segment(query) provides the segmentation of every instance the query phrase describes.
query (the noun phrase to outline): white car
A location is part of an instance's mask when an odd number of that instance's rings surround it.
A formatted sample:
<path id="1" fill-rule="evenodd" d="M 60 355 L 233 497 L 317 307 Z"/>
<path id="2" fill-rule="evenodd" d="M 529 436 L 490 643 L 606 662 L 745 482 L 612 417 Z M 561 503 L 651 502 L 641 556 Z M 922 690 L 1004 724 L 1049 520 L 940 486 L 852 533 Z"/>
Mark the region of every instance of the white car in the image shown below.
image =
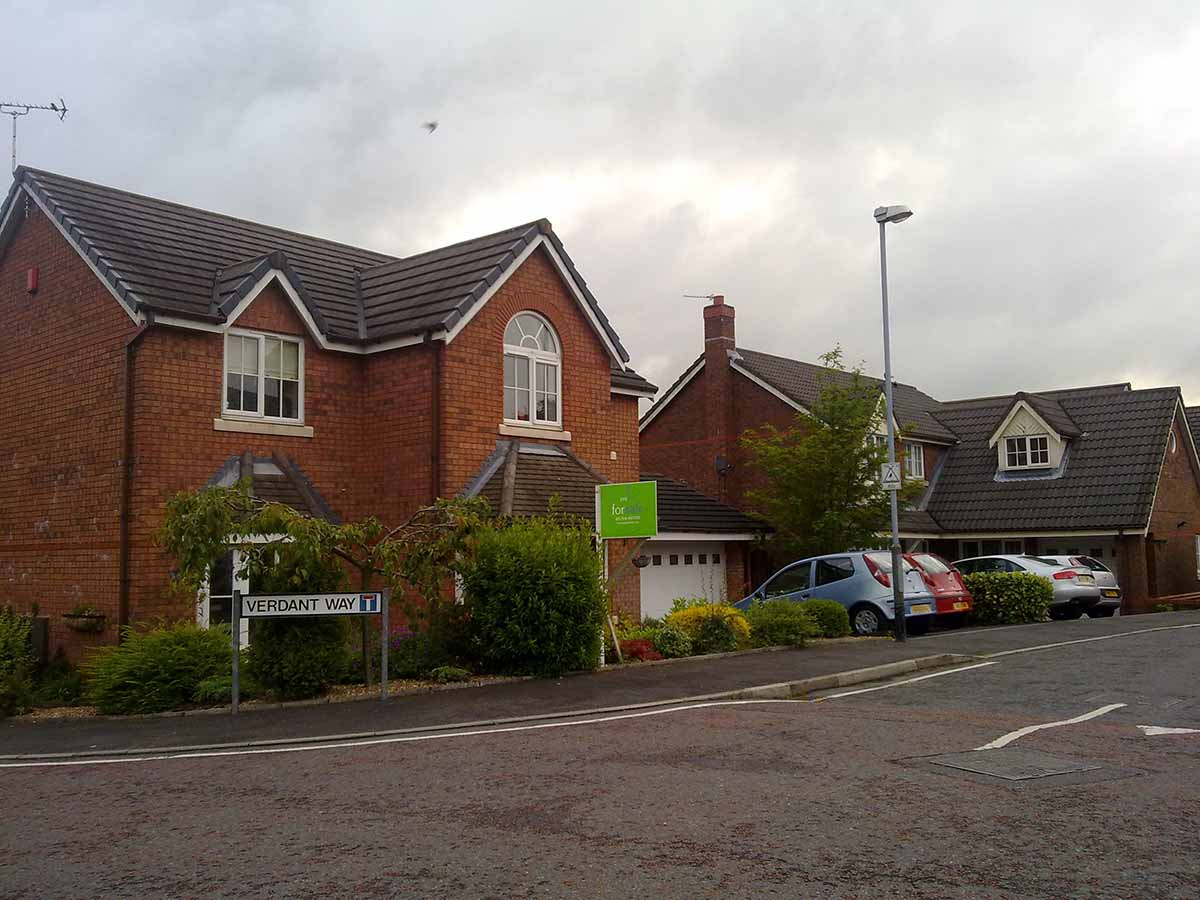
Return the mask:
<path id="1" fill-rule="evenodd" d="M 1082 566 L 1076 567 L 1064 566 L 1052 558 L 1021 554 L 985 556 L 959 560 L 952 565 L 964 574 L 988 572 L 1029 572 L 1050 580 L 1053 592 L 1049 613 L 1052 619 L 1078 619 L 1100 601 L 1101 595 L 1094 576 L 1090 569 Z"/>
<path id="2" fill-rule="evenodd" d="M 1114 616 L 1121 606 L 1122 592 L 1115 574 L 1108 566 L 1093 557 L 1077 555 L 1070 556 L 1062 555 L 1042 557 L 1055 561 L 1064 566 L 1077 567 L 1086 567 L 1091 571 L 1100 590 L 1101 598 L 1096 605 L 1087 610 L 1087 615 L 1093 618 Z"/>

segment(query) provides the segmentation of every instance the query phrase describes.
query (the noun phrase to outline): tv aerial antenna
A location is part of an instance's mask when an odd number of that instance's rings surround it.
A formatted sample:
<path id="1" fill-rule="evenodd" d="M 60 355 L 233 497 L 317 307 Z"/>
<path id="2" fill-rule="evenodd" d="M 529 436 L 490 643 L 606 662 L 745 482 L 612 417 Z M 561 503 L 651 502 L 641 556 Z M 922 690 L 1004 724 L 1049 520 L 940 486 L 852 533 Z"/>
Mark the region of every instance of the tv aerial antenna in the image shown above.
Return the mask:
<path id="1" fill-rule="evenodd" d="M 17 166 L 17 118 L 27 115 L 32 111 L 37 110 L 50 111 L 58 114 L 60 121 L 64 119 L 68 109 L 61 96 L 57 103 L 52 102 L 48 104 L 36 104 L 17 102 L 0 101 L 0 114 L 11 116 L 12 122 L 12 156 L 11 161 L 12 169 L 14 173 Z"/>

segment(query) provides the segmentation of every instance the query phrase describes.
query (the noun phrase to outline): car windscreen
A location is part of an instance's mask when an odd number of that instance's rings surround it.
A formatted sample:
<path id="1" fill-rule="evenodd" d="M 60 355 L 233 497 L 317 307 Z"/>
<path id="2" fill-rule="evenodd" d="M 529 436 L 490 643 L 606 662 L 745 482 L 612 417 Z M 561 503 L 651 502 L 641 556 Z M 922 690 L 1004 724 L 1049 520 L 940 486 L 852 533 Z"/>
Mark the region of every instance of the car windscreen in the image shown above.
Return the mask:
<path id="1" fill-rule="evenodd" d="M 872 562 L 881 572 L 886 574 L 892 572 L 891 554 L 886 552 L 879 551 L 866 553 L 863 555 Z M 902 558 L 905 571 L 914 571 L 915 567 L 906 559 Z"/>
<path id="2" fill-rule="evenodd" d="M 1075 558 L 1078 560 L 1077 565 L 1085 566 L 1095 571 L 1102 572 L 1110 572 L 1109 568 L 1099 561 L 1092 557 L 1083 556 Z"/>
<path id="3" fill-rule="evenodd" d="M 951 571 L 949 567 L 943 561 L 938 558 L 928 554 L 914 554 L 913 558 L 922 569 L 929 574 L 945 574 Z"/>

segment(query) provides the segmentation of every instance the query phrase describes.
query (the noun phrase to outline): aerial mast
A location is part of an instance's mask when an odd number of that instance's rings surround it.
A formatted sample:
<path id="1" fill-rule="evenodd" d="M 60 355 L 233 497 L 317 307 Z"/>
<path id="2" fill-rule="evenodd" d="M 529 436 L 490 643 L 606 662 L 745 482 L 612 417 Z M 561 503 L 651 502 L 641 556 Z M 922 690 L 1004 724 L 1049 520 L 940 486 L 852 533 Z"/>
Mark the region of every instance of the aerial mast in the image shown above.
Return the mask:
<path id="1" fill-rule="evenodd" d="M 59 114 L 60 121 L 64 119 L 67 112 L 67 106 L 61 97 L 57 103 L 52 102 L 46 105 L 15 102 L 0 101 L 0 114 L 10 115 L 12 122 L 12 155 L 11 162 L 13 173 L 17 166 L 17 118 L 27 115 L 34 110 L 42 110 L 49 111 Z"/>

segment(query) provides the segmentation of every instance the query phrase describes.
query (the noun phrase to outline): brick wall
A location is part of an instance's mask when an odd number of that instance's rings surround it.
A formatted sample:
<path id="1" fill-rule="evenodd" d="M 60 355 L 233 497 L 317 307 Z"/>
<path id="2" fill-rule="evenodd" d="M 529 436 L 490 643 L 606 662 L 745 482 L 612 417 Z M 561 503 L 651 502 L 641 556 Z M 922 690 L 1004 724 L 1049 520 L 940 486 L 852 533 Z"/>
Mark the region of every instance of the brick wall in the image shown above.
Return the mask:
<path id="1" fill-rule="evenodd" d="M 132 321 L 38 207 L 19 202 L 13 214 L 24 218 L 0 264 L 0 315 L 5 323 L 0 348 L 0 583 L 0 603 L 27 612 L 34 603 L 49 620 L 51 649 L 62 644 L 76 657 L 84 647 L 114 639 L 117 617 L 123 342 L 136 330 Z M 107 613 L 106 633 L 92 637 L 67 630 L 62 615 L 82 603 Z M 26 293 L 26 272 L 35 265 L 40 271 L 40 288 L 35 297 Z"/>
<path id="2" fill-rule="evenodd" d="M 1191 460 L 1188 440 L 1178 421 L 1173 426 L 1175 452 L 1166 452 L 1151 518 L 1149 539 L 1154 542 L 1153 552 L 1154 568 L 1152 588 L 1156 597 L 1200 591 L 1200 581 L 1197 577 L 1196 535 L 1200 534 L 1200 490 L 1197 473 Z"/>

